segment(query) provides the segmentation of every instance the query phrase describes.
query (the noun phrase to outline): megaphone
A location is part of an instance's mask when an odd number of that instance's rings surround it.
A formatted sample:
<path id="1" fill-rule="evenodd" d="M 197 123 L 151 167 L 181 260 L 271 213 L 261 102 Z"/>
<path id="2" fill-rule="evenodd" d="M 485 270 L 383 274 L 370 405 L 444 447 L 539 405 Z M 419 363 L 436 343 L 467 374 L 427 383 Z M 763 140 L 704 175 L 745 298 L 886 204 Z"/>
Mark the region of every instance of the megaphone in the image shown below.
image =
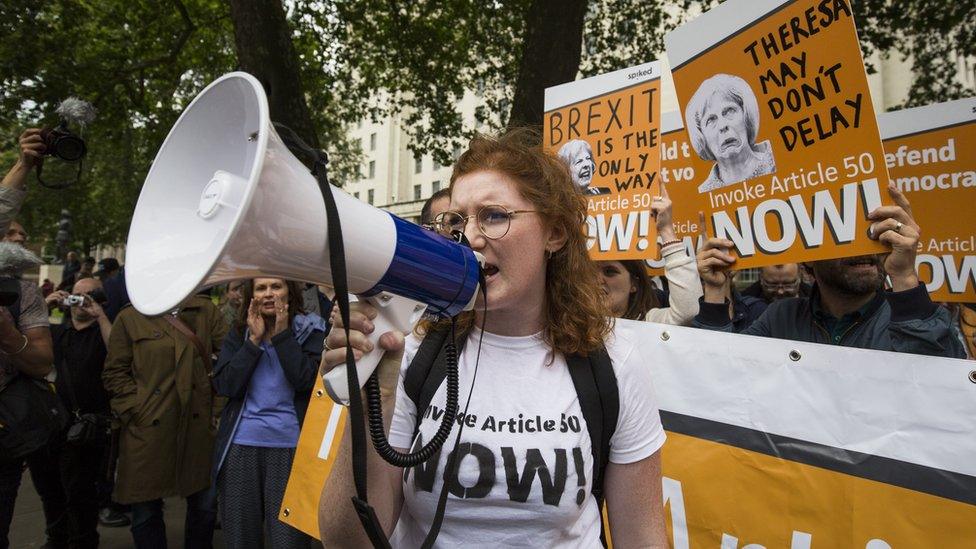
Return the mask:
<path id="1" fill-rule="evenodd" d="M 133 307 L 150 317 L 174 310 L 187 298 L 208 287 L 237 279 L 272 277 L 332 285 L 325 203 L 316 177 L 291 153 L 270 122 L 267 96 L 258 80 L 245 72 L 231 72 L 206 87 L 184 111 L 159 149 L 138 199 L 127 241 L 126 284 Z M 373 335 L 375 350 L 356 362 L 361 383 L 368 379 L 383 353 L 374 340 L 390 329 L 408 331 L 418 313 L 426 306 L 430 312 L 451 316 L 473 306 L 478 287 L 479 263 L 472 249 L 357 200 L 333 187 L 345 249 L 349 292 L 371 299 L 381 310 Z M 326 387 L 333 400 L 346 405 L 349 396 L 344 368 L 335 368 L 325 377 Z"/>

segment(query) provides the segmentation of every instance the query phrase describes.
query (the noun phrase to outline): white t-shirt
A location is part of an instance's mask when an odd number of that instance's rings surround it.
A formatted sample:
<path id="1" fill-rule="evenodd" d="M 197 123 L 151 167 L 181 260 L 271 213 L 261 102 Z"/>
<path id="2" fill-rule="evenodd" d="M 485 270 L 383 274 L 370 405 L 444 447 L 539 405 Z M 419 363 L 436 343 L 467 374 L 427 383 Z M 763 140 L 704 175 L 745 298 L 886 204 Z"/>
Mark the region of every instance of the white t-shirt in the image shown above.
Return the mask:
<path id="1" fill-rule="evenodd" d="M 550 350 L 539 335 L 509 338 L 484 332 L 477 376 L 467 417 L 457 417 L 443 450 L 424 465 L 404 470 L 404 506 L 391 541 L 394 547 L 420 547 L 429 529 L 443 482 L 444 468 L 460 421 L 465 422 L 460 445 L 463 454 L 457 479 L 451 479 L 443 523 L 436 544 L 440 547 L 592 547 L 600 545 L 600 514 L 590 490 L 593 467 L 590 439 L 566 361 L 560 353 L 548 367 Z M 619 320 L 606 345 L 618 381 L 620 408 L 616 430 L 611 440 L 610 462 L 621 464 L 636 462 L 653 454 L 663 445 L 665 438 L 652 385 L 648 358 L 641 353 L 634 322 Z M 419 339 L 408 336 L 399 381 L 395 408 L 389 438 L 392 447 L 418 449 L 438 431 L 446 400 L 446 382 L 441 384 L 423 415 L 417 441 L 413 439 L 418 410 L 403 390 L 403 375 L 419 347 Z M 481 331 L 475 329 L 469 336 L 459 362 L 459 416 L 463 412 L 473 374 Z"/>

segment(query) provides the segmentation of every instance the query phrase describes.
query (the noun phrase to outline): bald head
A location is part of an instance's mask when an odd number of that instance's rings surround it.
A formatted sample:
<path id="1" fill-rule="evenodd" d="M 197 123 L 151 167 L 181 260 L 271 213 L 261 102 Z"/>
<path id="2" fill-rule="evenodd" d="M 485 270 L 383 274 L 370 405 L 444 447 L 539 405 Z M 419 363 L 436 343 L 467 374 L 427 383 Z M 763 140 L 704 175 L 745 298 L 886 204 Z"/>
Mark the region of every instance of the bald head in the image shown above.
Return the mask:
<path id="1" fill-rule="evenodd" d="M 85 278 L 77 281 L 72 288 L 72 293 L 77 295 L 80 294 L 86 294 L 96 289 L 100 289 L 103 287 L 101 281 L 95 278 Z"/>

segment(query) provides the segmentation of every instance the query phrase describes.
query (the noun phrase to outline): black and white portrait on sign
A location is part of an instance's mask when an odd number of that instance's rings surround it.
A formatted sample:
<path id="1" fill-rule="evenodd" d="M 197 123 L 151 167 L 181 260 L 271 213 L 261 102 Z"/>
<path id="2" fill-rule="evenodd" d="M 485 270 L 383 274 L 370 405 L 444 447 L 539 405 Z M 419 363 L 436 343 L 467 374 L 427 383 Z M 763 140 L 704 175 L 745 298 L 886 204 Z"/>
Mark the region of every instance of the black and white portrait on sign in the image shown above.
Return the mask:
<path id="1" fill-rule="evenodd" d="M 574 184 L 582 194 L 595 195 L 608 194 L 612 191 L 608 188 L 590 186 L 596 168 L 591 147 L 585 140 L 569 140 L 559 148 L 558 155 L 566 164 L 570 170 Z"/>
<path id="2" fill-rule="evenodd" d="M 702 160 L 715 162 L 706 179 L 698 188 L 699 193 L 709 192 L 729 185 L 775 172 L 775 162 L 769 140 L 756 143 L 759 126 L 759 109 L 755 95 L 745 80 L 737 76 L 726 74 L 716 74 L 703 81 L 692 97 L 685 110 L 685 118 L 690 140 L 695 151 Z"/>

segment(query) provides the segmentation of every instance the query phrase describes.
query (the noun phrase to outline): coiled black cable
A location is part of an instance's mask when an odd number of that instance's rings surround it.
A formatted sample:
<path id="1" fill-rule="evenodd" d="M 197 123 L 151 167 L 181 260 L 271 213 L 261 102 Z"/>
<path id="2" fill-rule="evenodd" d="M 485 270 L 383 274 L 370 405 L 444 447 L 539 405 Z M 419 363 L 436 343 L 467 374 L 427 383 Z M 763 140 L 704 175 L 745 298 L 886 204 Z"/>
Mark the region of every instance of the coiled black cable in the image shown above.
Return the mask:
<path id="1" fill-rule="evenodd" d="M 375 449 L 380 457 L 392 465 L 403 468 L 416 466 L 427 461 L 440 450 L 450 433 L 459 407 L 459 376 L 457 351 L 454 334 L 454 326 L 452 321 L 450 337 L 444 348 L 446 362 L 445 371 L 447 389 L 445 412 L 443 419 L 435 435 L 419 451 L 408 453 L 400 453 L 390 445 L 384 428 L 380 386 L 376 370 L 366 383 L 368 429 Z M 418 415 L 424 412 L 417 410 Z"/>

